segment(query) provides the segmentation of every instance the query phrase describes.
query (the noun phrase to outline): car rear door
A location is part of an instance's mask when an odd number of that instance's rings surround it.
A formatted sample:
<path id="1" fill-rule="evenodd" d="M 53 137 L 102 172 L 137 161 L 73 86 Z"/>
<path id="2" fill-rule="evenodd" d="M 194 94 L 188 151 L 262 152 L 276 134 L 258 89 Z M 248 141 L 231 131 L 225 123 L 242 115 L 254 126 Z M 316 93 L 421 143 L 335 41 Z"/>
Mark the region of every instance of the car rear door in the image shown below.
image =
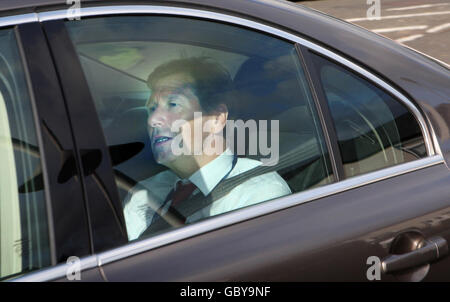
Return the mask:
<path id="1" fill-rule="evenodd" d="M 219 13 L 209 14 L 206 18 L 203 11 L 179 8 L 118 6 L 109 8 L 110 15 L 132 14 L 123 22 L 139 23 L 139 17 L 133 14 L 180 16 L 188 20 L 206 19 L 221 24 L 258 31 L 295 45 L 297 58 L 304 73 L 306 85 L 318 117 L 316 124 L 323 133 L 322 149 L 325 153 L 323 168 L 329 172 L 327 181 L 290 195 L 220 215 L 177 229 L 170 229 L 158 235 L 138 241 L 127 243 L 120 193 L 125 177 L 112 169 L 123 162 L 114 158 L 112 150 L 103 136 L 107 118 L 103 120 L 101 114 L 111 114 L 94 104 L 96 87 L 94 82 L 87 82 L 88 73 L 80 62 L 79 44 L 95 42 L 95 34 L 86 37 L 72 29 L 70 34 L 58 14 L 43 15 L 44 25 L 67 98 L 69 108 L 75 108 L 71 117 L 76 141 L 88 159 L 86 168 L 88 205 L 93 235 L 94 251 L 102 264 L 102 269 L 107 279 L 113 281 L 240 281 L 249 280 L 272 281 L 362 281 L 373 280 L 392 281 L 443 280 L 449 265 L 446 255 L 449 236 L 449 172 L 432 139 L 433 132 L 424 118 L 411 101 L 381 79 L 341 56 L 311 42 L 274 28 L 251 21 Z M 405 119 L 392 119 L 378 125 L 381 109 L 391 108 L 382 104 L 366 114 L 354 106 L 351 93 L 338 90 L 332 95 L 315 58 L 318 54 L 334 65 L 343 65 L 360 82 L 368 83 L 365 92 L 357 101 L 376 97 L 383 104 L 388 99 L 407 112 Z M 347 95 L 350 101 L 348 105 L 356 114 L 355 120 L 345 119 L 346 128 L 341 125 L 342 120 L 333 110 L 342 110 L 342 95 Z M 420 132 L 421 143 L 403 140 L 402 132 L 409 138 L 408 127 L 401 126 L 404 120 Z M 130 42 L 122 51 L 128 55 L 124 65 L 138 56 Z M 101 8 L 90 8 L 80 11 L 90 16 L 106 14 Z M 348 159 L 346 136 L 355 149 L 356 159 Z M 102 58 L 100 51 L 100 63 L 114 65 L 117 71 L 122 65 L 115 65 L 114 57 Z M 288 120 L 292 128 L 300 128 L 301 119 Z M 278 170 L 286 179 L 289 175 L 288 167 Z M 99 24 L 110 22 L 106 16 L 97 18 Z M 173 33 L 183 36 L 183 27 L 178 27 Z M 112 22 L 111 37 L 116 37 L 114 22 Z M 267 105 L 279 104 L 281 99 L 275 99 Z M 390 135 L 392 128 L 396 134 L 395 138 Z M 77 79 L 75 86 L 69 79 Z M 89 44 L 84 50 L 89 51 Z"/>
<path id="2" fill-rule="evenodd" d="M 103 268 L 109 280 L 122 281 L 142 280 L 149 281 L 340 281 L 417 281 L 425 277 L 425 281 L 445 280 L 449 260 L 443 254 L 439 261 L 395 274 L 384 274 L 375 267 L 379 264 L 374 256 L 381 260 L 395 254 L 401 254 L 417 249 L 420 241 L 438 236 L 448 241 L 448 187 L 448 169 L 438 161 L 431 161 L 405 174 L 354 188 L 350 182 L 343 182 L 326 192 L 309 192 L 316 197 L 292 196 L 276 201 L 283 204 L 299 204 L 288 208 L 275 211 L 249 219 L 199 235 L 156 248 L 157 239 L 146 241 L 148 251 L 144 244 L 125 247 L 102 255 L 106 263 Z M 240 214 L 256 215 L 250 211 Z M 206 231 L 208 226 L 203 225 Z"/>

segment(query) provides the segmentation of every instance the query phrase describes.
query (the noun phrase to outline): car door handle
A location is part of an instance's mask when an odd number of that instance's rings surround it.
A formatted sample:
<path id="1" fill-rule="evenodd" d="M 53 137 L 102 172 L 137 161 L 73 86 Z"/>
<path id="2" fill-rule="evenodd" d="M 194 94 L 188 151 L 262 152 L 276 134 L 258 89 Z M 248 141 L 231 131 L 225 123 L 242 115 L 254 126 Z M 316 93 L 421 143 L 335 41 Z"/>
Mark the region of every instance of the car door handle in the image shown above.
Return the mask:
<path id="1" fill-rule="evenodd" d="M 387 274 L 410 268 L 416 267 L 422 265 L 427 264 L 440 258 L 444 257 L 448 252 L 448 247 L 447 242 L 444 238 L 440 237 L 433 237 L 425 241 L 424 245 L 416 250 L 404 254 L 396 255 L 391 255 L 383 259 L 381 263 L 382 271 Z"/>

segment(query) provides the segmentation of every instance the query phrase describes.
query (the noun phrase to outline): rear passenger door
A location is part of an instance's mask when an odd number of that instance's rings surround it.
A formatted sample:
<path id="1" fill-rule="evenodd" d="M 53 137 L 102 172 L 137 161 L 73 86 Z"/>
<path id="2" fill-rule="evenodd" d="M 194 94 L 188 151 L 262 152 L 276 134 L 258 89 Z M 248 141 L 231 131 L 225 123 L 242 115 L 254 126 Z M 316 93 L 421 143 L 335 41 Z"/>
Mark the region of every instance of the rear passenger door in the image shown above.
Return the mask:
<path id="1" fill-rule="evenodd" d="M 112 281 L 195 281 L 210 280 L 317 281 L 370 280 L 371 266 L 390 256 L 386 273 L 380 274 L 381 280 L 432 280 L 442 278 L 449 265 L 449 258 L 435 259 L 434 247 L 444 258 L 449 224 L 449 173 L 433 146 L 428 125 L 414 104 L 380 79 L 340 56 L 312 43 L 276 29 L 246 20 L 218 14 L 205 18 L 202 11 L 171 8 L 170 14 L 161 7 L 131 7 L 126 12 L 142 15 L 95 16 L 95 9 L 88 13 L 92 17 L 73 22 L 49 21 L 44 24 L 65 88 L 75 93 L 68 106 L 88 108 L 88 119 L 81 113 L 71 115 L 76 140 L 92 157 L 87 194 L 95 251 L 101 262 L 106 278 Z M 207 56 L 217 61 L 228 70 L 236 88 L 236 102 L 230 105 L 237 117 L 245 123 L 248 141 L 242 150 L 232 150 L 242 158 L 262 161 L 277 153 L 276 162 L 267 172 L 276 172 L 288 185 L 292 194 L 204 218 L 181 227 L 170 227 L 154 235 L 127 242 L 123 211 L 128 195 L 135 186 L 167 170 L 153 160 L 147 130 L 147 101 L 152 92 L 147 85 L 148 75 L 159 65 L 176 58 Z M 401 259 L 406 265 L 399 270 L 398 257 L 414 251 L 423 252 L 420 247 L 432 251 L 418 261 Z M 265 138 L 266 143 L 252 148 L 251 137 Z M 80 86 L 70 87 L 69 74 L 75 74 Z M 95 161 L 95 154 L 100 154 L 104 161 Z M 161 189 L 149 186 L 148 191 Z"/>

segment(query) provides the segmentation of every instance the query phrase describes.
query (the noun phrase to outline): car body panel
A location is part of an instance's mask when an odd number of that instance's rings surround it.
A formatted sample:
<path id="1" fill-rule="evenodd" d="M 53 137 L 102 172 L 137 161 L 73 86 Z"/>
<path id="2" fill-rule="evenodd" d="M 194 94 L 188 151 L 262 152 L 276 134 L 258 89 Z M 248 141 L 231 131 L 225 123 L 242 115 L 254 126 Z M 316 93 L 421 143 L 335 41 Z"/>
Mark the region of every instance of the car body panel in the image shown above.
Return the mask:
<path id="1" fill-rule="evenodd" d="M 382 181 L 260 217 L 152 250 L 102 266 L 109 281 L 129 281 L 133 280 L 152 281 L 266 281 L 366 281 L 367 259 L 371 256 L 385 257 L 389 255 L 390 244 L 396 236 L 405 231 L 414 230 L 422 233 L 426 237 L 437 234 L 450 241 L 450 189 L 448 185 L 450 176 L 444 164 L 438 165 Z M 447 275 L 446 270 L 450 265 L 450 259 L 446 258 L 431 266 L 427 280 L 444 280 Z M 382 281 L 394 281 L 395 277 L 388 275 L 382 275 Z M 424 186 L 433 190 L 423 190 Z"/>
<path id="2" fill-rule="evenodd" d="M 43 171 L 36 171 L 36 176 L 29 182 L 34 182 L 39 189 L 46 188 L 49 226 L 50 237 L 53 243 L 52 250 L 52 260 L 53 264 L 63 261 L 70 256 L 82 257 L 91 253 L 88 216 L 85 210 L 85 205 L 79 171 L 77 166 L 79 162 L 76 155 L 76 146 L 71 133 L 71 126 L 56 72 L 43 31 L 39 23 L 26 23 L 18 26 L 16 32 L 26 68 L 27 77 L 30 85 L 29 89 L 34 103 L 34 114 L 38 117 L 35 122 L 42 154 Z"/>

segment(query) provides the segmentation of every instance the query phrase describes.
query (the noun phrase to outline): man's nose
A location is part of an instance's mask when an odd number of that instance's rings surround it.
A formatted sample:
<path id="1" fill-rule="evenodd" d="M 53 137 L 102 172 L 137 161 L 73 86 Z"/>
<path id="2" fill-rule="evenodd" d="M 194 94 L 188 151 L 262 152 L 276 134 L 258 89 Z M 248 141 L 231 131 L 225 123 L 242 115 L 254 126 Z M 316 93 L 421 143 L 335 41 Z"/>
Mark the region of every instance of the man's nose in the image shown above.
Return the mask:
<path id="1" fill-rule="evenodd" d="M 156 128 L 157 127 L 161 127 L 165 125 L 167 120 L 167 116 L 166 112 L 159 107 L 157 107 L 150 115 L 148 119 L 148 123 L 150 127 Z"/>

